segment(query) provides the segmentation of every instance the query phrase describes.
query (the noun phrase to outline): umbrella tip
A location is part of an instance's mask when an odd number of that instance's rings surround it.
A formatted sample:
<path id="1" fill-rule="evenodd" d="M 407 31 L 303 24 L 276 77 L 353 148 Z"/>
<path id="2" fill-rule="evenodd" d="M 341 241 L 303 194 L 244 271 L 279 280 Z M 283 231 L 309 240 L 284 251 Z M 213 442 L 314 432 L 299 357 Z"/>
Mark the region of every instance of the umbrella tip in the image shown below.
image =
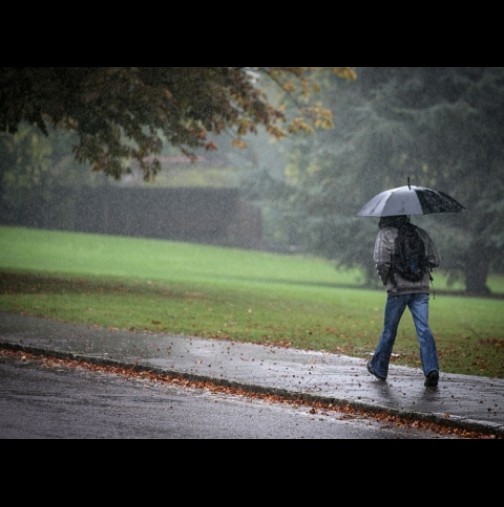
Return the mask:
<path id="1" fill-rule="evenodd" d="M 410 177 L 408 177 L 408 187 L 410 191 L 411 189 L 411 184 Z"/>

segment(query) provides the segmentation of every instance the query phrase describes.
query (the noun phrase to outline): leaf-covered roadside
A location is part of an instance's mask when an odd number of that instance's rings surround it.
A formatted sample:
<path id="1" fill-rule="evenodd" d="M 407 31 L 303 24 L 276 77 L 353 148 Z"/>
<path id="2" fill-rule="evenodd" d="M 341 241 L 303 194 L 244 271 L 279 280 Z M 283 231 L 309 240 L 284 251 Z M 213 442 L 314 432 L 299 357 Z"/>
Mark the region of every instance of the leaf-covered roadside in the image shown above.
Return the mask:
<path id="1" fill-rule="evenodd" d="M 291 398 L 265 392 L 259 392 L 221 383 L 195 380 L 182 375 L 178 376 L 121 366 L 56 357 L 52 357 L 48 355 L 36 355 L 28 352 L 17 350 L 0 349 L 0 358 L 9 357 L 24 363 L 28 362 L 33 363 L 45 368 L 76 369 L 81 369 L 98 373 L 110 374 L 126 378 L 179 386 L 190 389 L 205 390 L 214 394 L 221 394 L 244 397 L 271 403 L 283 403 L 299 408 L 308 410 L 312 416 L 322 415 L 350 419 L 373 419 L 385 426 L 389 427 L 393 426 L 428 431 L 441 435 L 464 439 L 502 439 L 498 434 L 480 432 L 453 426 L 447 418 L 446 425 L 419 419 L 414 419 L 390 414 L 386 412 L 369 411 L 346 404 L 339 405 L 300 398 Z"/>

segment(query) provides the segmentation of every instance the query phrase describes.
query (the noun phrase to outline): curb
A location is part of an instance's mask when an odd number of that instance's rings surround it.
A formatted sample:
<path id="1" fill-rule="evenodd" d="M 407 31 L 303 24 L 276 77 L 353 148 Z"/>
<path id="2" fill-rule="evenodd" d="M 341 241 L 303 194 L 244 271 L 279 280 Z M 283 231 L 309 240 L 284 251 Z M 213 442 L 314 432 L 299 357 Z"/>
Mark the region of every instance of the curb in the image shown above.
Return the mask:
<path id="1" fill-rule="evenodd" d="M 33 347 L 0 342 L 0 349 L 28 353 L 35 356 L 74 361 L 92 364 L 99 366 L 120 368 L 137 373 L 148 373 L 162 377 L 173 379 L 182 379 L 190 382 L 211 384 L 217 387 L 228 388 L 250 394 L 276 396 L 287 402 L 300 402 L 306 404 L 316 404 L 323 408 L 346 408 L 368 415 L 385 415 L 395 417 L 407 421 L 417 421 L 434 424 L 441 427 L 471 431 L 504 439 L 504 425 L 478 421 L 455 416 L 448 417 L 444 414 L 428 413 L 405 411 L 344 399 L 308 394 L 284 389 L 265 387 L 201 375 L 185 373 L 178 371 L 127 363 L 101 357 L 96 357 L 68 352 L 62 352 Z"/>

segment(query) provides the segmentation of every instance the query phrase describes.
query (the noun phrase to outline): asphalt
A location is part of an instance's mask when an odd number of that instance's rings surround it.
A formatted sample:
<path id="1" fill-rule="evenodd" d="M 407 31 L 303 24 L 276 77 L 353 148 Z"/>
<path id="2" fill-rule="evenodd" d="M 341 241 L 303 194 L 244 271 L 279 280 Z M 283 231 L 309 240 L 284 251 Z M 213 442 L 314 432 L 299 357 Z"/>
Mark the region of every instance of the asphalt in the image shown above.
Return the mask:
<path id="1" fill-rule="evenodd" d="M 391 365 L 387 382 L 378 381 L 367 372 L 366 360 L 334 354 L 197 338 L 108 329 L 63 323 L 0 311 L 0 347 L 20 349 L 32 352 L 136 368 L 198 380 L 211 381 L 256 392 L 276 394 L 291 398 L 347 405 L 377 413 L 385 413 L 493 434 L 504 437 L 504 380 L 484 377 L 441 373 L 439 386 L 435 390 L 424 388 L 422 370 Z"/>

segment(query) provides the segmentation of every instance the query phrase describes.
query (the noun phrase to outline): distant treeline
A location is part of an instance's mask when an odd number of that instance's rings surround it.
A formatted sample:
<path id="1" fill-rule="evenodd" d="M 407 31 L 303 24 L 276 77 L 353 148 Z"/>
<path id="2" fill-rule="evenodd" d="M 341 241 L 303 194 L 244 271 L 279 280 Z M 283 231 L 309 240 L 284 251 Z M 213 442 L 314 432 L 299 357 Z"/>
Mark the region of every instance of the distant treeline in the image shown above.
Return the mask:
<path id="1" fill-rule="evenodd" d="M 262 248 L 262 229 L 260 209 L 242 200 L 237 189 L 186 188 L 155 189 L 108 187 L 75 189 L 66 187 L 55 188 L 48 197 L 33 193 L 28 194 L 21 202 L 12 203 L 2 202 L 0 210 L 0 224 L 71 231 L 134 236 L 254 248 Z"/>

